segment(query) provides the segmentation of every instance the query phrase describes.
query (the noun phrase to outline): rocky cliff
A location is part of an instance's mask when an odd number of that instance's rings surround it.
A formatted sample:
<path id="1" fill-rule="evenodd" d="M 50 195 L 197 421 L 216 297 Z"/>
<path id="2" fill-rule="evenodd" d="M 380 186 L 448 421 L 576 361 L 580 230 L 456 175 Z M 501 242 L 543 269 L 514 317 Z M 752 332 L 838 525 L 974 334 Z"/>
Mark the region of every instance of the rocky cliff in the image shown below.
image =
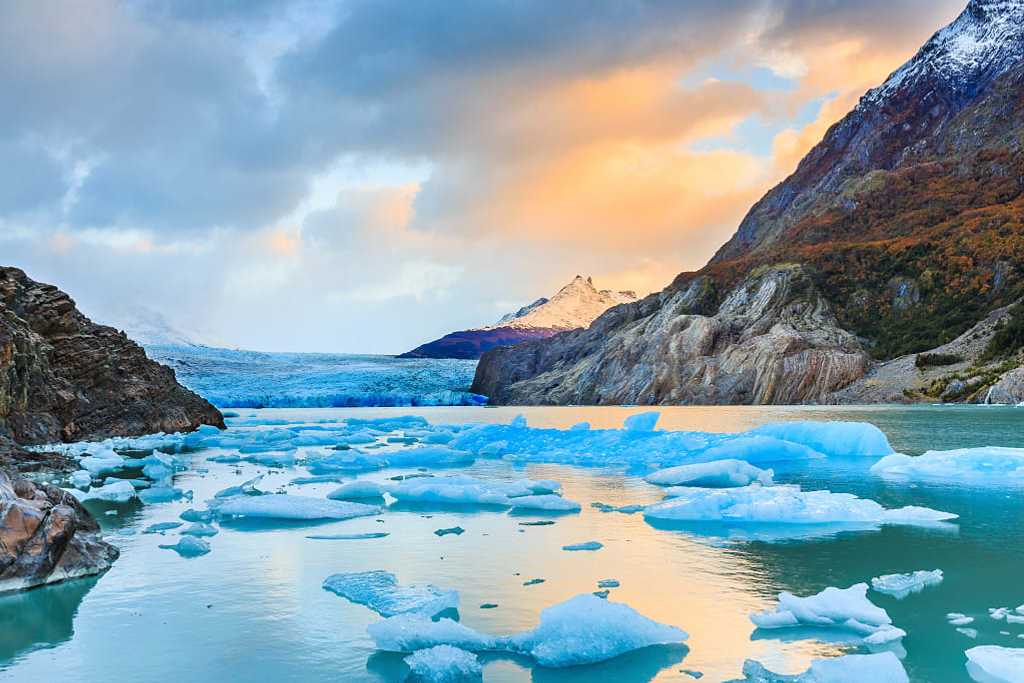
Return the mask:
<path id="1" fill-rule="evenodd" d="M 1013 368 L 1018 347 L 962 358 L 964 377 L 949 373 L 922 387 L 915 357 L 957 341 L 993 314 L 1024 297 L 1024 0 L 971 0 L 963 13 L 828 131 L 792 174 L 752 207 L 734 236 L 701 271 L 681 274 L 660 294 L 604 314 L 585 332 L 565 333 L 544 341 L 489 352 L 482 357 L 473 389 L 497 402 L 690 403 L 786 403 L 883 400 L 936 400 L 935 391 L 953 401 L 976 397 Z M 800 291 L 789 299 L 823 315 L 797 324 L 788 306 L 769 306 L 758 316 L 737 316 L 734 304 L 768 271 L 780 286 L 789 267 L 799 274 Z M 772 381 L 774 367 L 794 373 L 794 380 Z M 901 371 L 878 377 L 878 368 L 892 364 Z M 697 311 L 690 302 L 694 287 L 702 293 Z M 814 381 L 808 374 L 817 362 L 823 377 Z M 963 391 L 945 391 L 953 382 L 964 382 Z"/>
<path id="2" fill-rule="evenodd" d="M 224 428 L 223 417 L 211 404 L 178 384 L 172 370 L 149 359 L 143 349 L 115 329 L 93 323 L 76 308 L 72 298 L 55 287 L 33 281 L 17 268 L 0 267 L 0 592 L 103 572 L 117 556 L 117 549 L 102 541 L 98 524 L 76 500 L 57 487 L 31 482 L 18 471 L 62 464 L 56 458 L 22 449 L 22 445 L 167 431 L 189 431 L 204 423 Z"/>

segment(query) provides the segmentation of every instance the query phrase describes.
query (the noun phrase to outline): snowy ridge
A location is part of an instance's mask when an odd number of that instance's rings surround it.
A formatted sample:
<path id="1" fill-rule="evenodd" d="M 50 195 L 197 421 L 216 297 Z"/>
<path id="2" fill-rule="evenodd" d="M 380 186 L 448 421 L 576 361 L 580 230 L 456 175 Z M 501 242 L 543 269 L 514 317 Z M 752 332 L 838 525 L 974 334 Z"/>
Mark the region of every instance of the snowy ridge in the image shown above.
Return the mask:
<path id="1" fill-rule="evenodd" d="M 898 69 L 881 85 L 871 90 L 862 98 L 858 108 L 864 109 L 883 105 L 898 93 L 932 80 L 945 85 L 956 96 L 970 96 L 1016 64 L 1024 58 L 1024 3 L 1020 0 L 970 0 L 964 11 L 950 24 L 933 35 L 914 57 Z"/>
<path id="2" fill-rule="evenodd" d="M 501 328 L 528 329 L 567 330 L 587 327 L 599 316 L 611 307 L 638 300 L 636 294 L 631 291 L 598 290 L 593 284 L 592 278 L 578 275 L 549 300 L 542 298 L 512 314 L 502 317 L 497 323 L 477 329 L 490 330 Z"/>

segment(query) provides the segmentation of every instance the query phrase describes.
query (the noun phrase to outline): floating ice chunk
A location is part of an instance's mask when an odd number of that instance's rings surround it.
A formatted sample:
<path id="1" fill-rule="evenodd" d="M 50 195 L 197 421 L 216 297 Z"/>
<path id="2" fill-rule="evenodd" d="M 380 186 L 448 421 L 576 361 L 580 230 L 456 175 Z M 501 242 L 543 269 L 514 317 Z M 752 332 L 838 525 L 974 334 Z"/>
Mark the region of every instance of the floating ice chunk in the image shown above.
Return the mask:
<path id="1" fill-rule="evenodd" d="M 420 503 L 493 505 L 507 507 L 534 495 L 535 490 L 549 490 L 558 484 L 554 482 L 533 482 L 529 480 L 522 480 L 515 482 L 488 481 L 465 475 L 452 475 L 454 476 L 405 479 L 390 487 L 389 493 L 401 502 Z M 529 505 L 529 500 L 523 506 Z"/>
<path id="2" fill-rule="evenodd" d="M 597 541 L 589 541 L 576 544 L 573 544 L 562 546 L 562 550 L 567 551 L 595 551 L 603 548 L 603 544 Z"/>
<path id="3" fill-rule="evenodd" d="M 947 620 L 951 625 L 958 626 L 965 626 L 974 622 L 974 618 L 961 613 L 957 613 L 953 612 L 946 615 Z"/>
<path id="4" fill-rule="evenodd" d="M 263 479 L 264 475 L 260 474 L 258 476 L 248 480 L 239 485 L 228 487 L 219 491 L 213 495 L 216 498 L 224 498 L 242 495 L 251 496 L 258 496 L 265 493 L 256 488 L 260 481 Z"/>
<path id="5" fill-rule="evenodd" d="M 546 494 L 544 495 L 535 495 L 509 498 L 509 503 L 514 511 L 535 510 L 554 512 L 577 512 L 581 510 L 581 505 L 577 502 L 569 500 L 553 494 Z"/>
<path id="6" fill-rule="evenodd" d="M 817 594 L 805 597 L 799 597 L 787 592 L 779 593 L 779 605 L 773 610 L 749 615 L 751 620 L 757 627 L 764 629 L 790 628 L 799 626 L 836 629 L 855 633 L 863 637 L 868 637 L 881 632 L 877 643 L 869 640 L 869 644 L 880 644 L 893 640 L 892 621 L 886 611 L 870 602 L 867 597 L 867 583 L 859 583 L 844 589 L 829 587 Z"/>
<path id="7" fill-rule="evenodd" d="M 672 467 L 654 472 L 645 478 L 649 483 L 665 486 L 682 486 L 716 488 L 725 488 L 746 486 L 752 483 L 759 483 L 766 486 L 773 484 L 773 471 L 761 469 L 741 460 L 727 459 Z"/>
<path id="8" fill-rule="evenodd" d="M 332 451 L 328 453 L 316 453 L 307 455 L 304 465 L 313 475 L 322 475 L 364 472 L 378 470 L 386 466 L 388 462 L 375 455 L 370 455 L 357 451 Z"/>
<path id="9" fill-rule="evenodd" d="M 173 550 L 183 557 L 195 557 L 203 555 L 211 551 L 208 543 L 202 539 L 191 536 L 184 536 L 179 538 L 178 543 L 171 545 L 158 545 L 159 548 Z"/>
<path id="10" fill-rule="evenodd" d="M 273 494 L 260 496 L 239 496 L 211 500 L 207 503 L 221 517 L 238 517 L 292 520 L 347 519 L 378 514 L 381 507 L 372 505 L 282 494 Z"/>
<path id="11" fill-rule="evenodd" d="M 79 465 L 90 473 L 93 477 L 97 477 L 103 474 L 121 469 L 125 466 L 125 458 L 117 454 L 111 449 L 107 448 L 96 453 L 96 454 L 83 457 L 79 460 Z"/>
<path id="12" fill-rule="evenodd" d="M 977 629 L 971 628 L 964 628 L 956 628 L 955 630 L 965 636 L 971 639 L 976 639 L 978 634 Z"/>
<path id="13" fill-rule="evenodd" d="M 624 430 L 634 432 L 650 432 L 654 430 L 660 417 L 660 412 L 656 411 L 650 411 L 632 415 L 626 418 L 623 423 Z"/>
<path id="14" fill-rule="evenodd" d="M 529 655 L 545 667 L 564 667 L 601 662 L 634 650 L 655 645 L 677 644 L 687 639 L 688 635 L 679 628 L 658 623 L 643 616 L 627 605 L 608 601 L 589 594 L 583 594 L 557 605 L 545 609 L 541 612 L 539 625 L 534 629 L 509 638 L 511 650 Z"/>
<path id="15" fill-rule="evenodd" d="M 418 680 L 433 683 L 456 683 L 462 681 L 480 680 L 482 673 L 482 667 L 476 655 L 468 651 L 448 645 L 438 645 L 433 647 L 417 651 L 405 659 L 414 680 Z"/>
<path id="16" fill-rule="evenodd" d="M 200 511 L 189 508 L 179 515 L 180 519 L 190 522 L 194 522 L 209 523 L 214 517 L 214 512 L 211 510 L 204 510 Z"/>
<path id="17" fill-rule="evenodd" d="M 751 430 L 747 434 L 768 436 L 803 445 L 830 456 L 885 456 L 891 454 L 893 450 L 885 434 L 871 423 L 831 421 L 821 422 L 804 421 L 767 424 Z"/>
<path id="18" fill-rule="evenodd" d="M 694 456 L 697 462 L 711 462 L 723 460 L 740 460 L 751 463 L 766 463 L 824 458 L 824 454 L 805 445 L 763 435 L 743 435 L 726 439 L 720 443 Z"/>
<path id="19" fill-rule="evenodd" d="M 730 489 L 711 489 L 684 487 L 675 487 L 671 492 L 673 497 L 663 502 L 649 506 L 644 510 L 645 517 L 658 520 L 681 521 L 750 522 L 784 524 L 872 523 L 877 524 L 901 524 L 930 523 L 957 518 L 955 514 L 917 507 L 886 509 L 875 501 L 859 498 L 852 494 L 826 491 L 802 491 L 798 486 L 782 486 L 764 487 L 753 485 Z"/>
<path id="20" fill-rule="evenodd" d="M 421 614 L 400 614 L 369 625 L 367 631 L 379 650 L 395 652 L 412 652 L 441 645 L 447 645 L 474 652 L 496 649 L 496 639 L 476 631 L 448 618 L 442 618 L 437 621 Z"/>
<path id="21" fill-rule="evenodd" d="M 930 586 L 938 585 L 943 579 L 943 572 L 937 569 L 932 571 L 920 570 L 905 574 L 892 574 L 876 577 L 871 580 L 871 586 L 875 591 L 891 595 L 898 599 L 902 599 L 913 593 L 917 593 Z"/>
<path id="22" fill-rule="evenodd" d="M 882 652 L 877 654 L 857 655 L 846 655 L 828 659 L 814 660 L 806 672 L 792 676 L 781 675 L 771 672 L 758 662 L 747 660 L 743 667 L 744 678 L 731 683 L 908 683 L 909 678 L 902 664 L 893 652 Z"/>
<path id="23" fill-rule="evenodd" d="M 334 500 L 378 499 L 382 497 L 386 489 L 379 483 L 361 479 L 346 483 L 328 494 L 327 498 Z"/>
<path id="24" fill-rule="evenodd" d="M 984 683 L 1019 683 L 1024 682 L 1024 648 L 1010 648 L 991 645 L 986 645 L 968 649 L 965 653 L 968 659 L 967 668 L 973 679 Z"/>
<path id="25" fill-rule="evenodd" d="M 512 419 L 509 426 L 516 429 L 526 429 L 528 425 L 527 424 L 527 420 L 525 416 L 521 414 L 519 414 Z"/>
<path id="26" fill-rule="evenodd" d="M 183 498 L 191 500 L 192 492 L 183 490 L 170 486 L 154 486 L 138 492 L 138 497 L 145 503 L 149 504 L 175 501 Z"/>
<path id="27" fill-rule="evenodd" d="M 597 584 L 599 588 L 616 588 L 620 586 L 620 582 L 615 579 L 603 579 L 599 580 Z"/>
<path id="28" fill-rule="evenodd" d="M 320 540 L 366 540 L 383 538 L 389 536 L 389 532 L 368 532 L 364 533 L 353 533 L 312 535 L 306 536 L 307 539 Z"/>
<path id="29" fill-rule="evenodd" d="M 448 535 L 454 535 L 458 536 L 462 535 L 465 531 L 462 527 L 458 526 L 438 529 L 434 531 L 434 534 L 440 537 Z"/>
<path id="30" fill-rule="evenodd" d="M 394 574 L 381 570 L 364 572 L 333 574 L 323 581 L 323 588 L 340 596 L 354 603 L 363 605 L 385 617 L 412 613 L 430 617 L 449 609 L 457 609 L 459 602 L 458 592 L 454 590 L 444 590 L 430 584 L 405 586 L 399 585 Z"/>
<path id="31" fill-rule="evenodd" d="M 445 431 L 440 431 L 427 434 L 422 439 L 423 443 L 428 444 L 447 444 L 455 437 L 452 433 Z"/>
<path id="32" fill-rule="evenodd" d="M 183 522 L 162 522 L 152 524 L 145 528 L 142 533 L 145 534 L 155 534 L 157 533 L 162 534 L 167 531 L 175 529 L 182 526 Z"/>
<path id="33" fill-rule="evenodd" d="M 87 489 L 90 485 L 92 480 L 92 476 L 88 470 L 78 470 L 70 475 L 70 483 L 75 487 L 81 489 Z"/>
<path id="34" fill-rule="evenodd" d="M 952 481 L 969 483 L 977 485 L 1012 486 L 1024 485 L 1024 448 L 983 447 L 941 451 L 930 451 L 915 457 L 902 454 L 892 454 L 880 460 L 872 466 L 871 472 L 879 476 L 902 479 L 929 481 Z"/>
<path id="35" fill-rule="evenodd" d="M 197 522 L 184 529 L 180 532 L 182 535 L 202 537 L 211 537 L 218 534 L 218 529 L 209 524 Z"/>
<path id="36" fill-rule="evenodd" d="M 382 455 L 390 467 L 448 467 L 473 463 L 475 458 L 473 454 L 462 450 L 458 450 L 441 445 L 425 446 L 386 453 Z"/>
<path id="37" fill-rule="evenodd" d="M 135 489 L 129 481 L 125 480 L 120 480 L 117 482 L 97 487 L 93 487 L 87 492 L 83 492 L 77 489 L 67 489 L 72 495 L 80 501 L 97 500 L 108 502 L 127 502 L 138 495 Z"/>

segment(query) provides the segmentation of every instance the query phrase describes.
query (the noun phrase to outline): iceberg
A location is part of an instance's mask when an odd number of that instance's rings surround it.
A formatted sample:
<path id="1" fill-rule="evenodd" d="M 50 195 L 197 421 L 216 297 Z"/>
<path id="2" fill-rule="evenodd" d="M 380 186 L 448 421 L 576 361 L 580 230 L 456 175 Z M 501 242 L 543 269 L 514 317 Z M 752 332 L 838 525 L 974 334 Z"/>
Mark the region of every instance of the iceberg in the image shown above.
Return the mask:
<path id="1" fill-rule="evenodd" d="M 158 485 L 139 491 L 137 495 L 143 502 L 149 504 L 175 501 L 183 498 L 191 500 L 192 495 L 192 491 L 186 491 L 170 486 Z"/>
<path id="2" fill-rule="evenodd" d="M 787 592 L 779 593 L 778 606 L 773 610 L 751 614 L 750 619 L 760 629 L 775 629 L 801 627 L 832 629 L 854 633 L 864 638 L 868 644 L 881 645 L 898 639 L 906 634 L 892 626 L 892 621 L 886 611 L 870 602 L 867 596 L 867 583 L 859 583 L 844 589 L 829 587 L 817 594 L 805 597 L 799 597 Z"/>
<path id="3" fill-rule="evenodd" d="M 182 526 L 184 522 L 161 522 L 152 524 L 145 528 L 142 532 L 144 534 L 162 534 L 169 530 L 172 530 Z"/>
<path id="4" fill-rule="evenodd" d="M 579 509 L 579 505 L 571 502 L 556 502 L 551 500 L 558 497 L 548 492 L 561 489 L 557 482 L 524 480 L 509 482 L 482 480 L 466 475 L 453 475 L 445 477 L 428 477 L 406 478 L 389 487 L 388 492 L 400 502 L 407 503 L 451 504 L 492 506 L 566 510 Z"/>
<path id="5" fill-rule="evenodd" d="M 763 425 L 747 432 L 752 435 L 763 435 L 806 446 L 818 452 L 833 456 L 885 456 L 891 454 L 893 450 L 885 434 L 871 423 L 831 421 L 816 422 L 803 421 L 801 422 L 786 422 Z"/>
<path id="6" fill-rule="evenodd" d="M 263 478 L 264 475 L 261 474 L 238 485 L 225 488 L 214 494 L 214 498 L 224 498 L 242 495 L 253 496 L 263 495 L 265 493 L 256 488 L 256 487 Z"/>
<path id="7" fill-rule="evenodd" d="M 754 434 L 756 435 L 740 435 L 723 441 L 694 456 L 696 462 L 711 462 L 725 460 L 739 460 L 751 463 L 766 463 L 807 460 L 825 458 L 824 454 L 803 444 L 786 441 L 776 437 Z"/>
<path id="8" fill-rule="evenodd" d="M 119 455 L 110 448 L 103 448 L 94 454 L 83 457 L 79 460 L 79 465 L 94 477 L 104 474 L 122 469 L 126 463 L 125 458 Z"/>
<path id="9" fill-rule="evenodd" d="M 282 494 L 271 494 L 260 496 L 238 496 L 211 500 L 207 503 L 219 517 L 231 517 L 294 520 L 341 520 L 378 514 L 381 510 L 379 506 Z"/>
<path id="10" fill-rule="evenodd" d="M 334 500 L 345 500 L 378 499 L 382 497 L 386 490 L 384 486 L 376 482 L 365 480 L 357 480 L 346 483 L 328 494 L 327 498 Z"/>
<path id="11" fill-rule="evenodd" d="M 542 666 L 559 668 L 601 662 L 637 649 L 658 645 L 680 644 L 688 638 L 687 633 L 676 627 L 662 624 L 646 618 L 627 605 L 602 599 L 588 593 L 577 596 L 557 605 L 545 609 L 541 612 L 539 625 L 534 629 L 507 639 L 512 651 L 531 656 Z"/>
<path id="12" fill-rule="evenodd" d="M 211 510 L 204 510 L 200 511 L 189 508 L 180 514 L 179 518 L 185 521 L 192 522 L 202 522 L 207 523 L 213 520 L 214 516 L 214 512 Z"/>
<path id="13" fill-rule="evenodd" d="M 780 486 L 766 487 L 752 485 L 729 489 L 711 489 L 688 487 L 674 487 L 668 490 L 670 497 L 665 501 L 648 506 L 644 511 L 645 518 L 670 521 L 699 521 L 792 524 L 863 523 L 882 524 L 925 524 L 958 518 L 955 514 L 914 506 L 887 510 L 875 501 L 859 498 L 852 494 L 827 491 L 803 491 L 797 486 Z"/>
<path id="14" fill-rule="evenodd" d="M 382 454 L 382 458 L 392 467 L 448 467 L 471 464 L 476 458 L 473 454 L 462 450 L 458 450 L 442 445 L 433 445 L 405 449 Z"/>
<path id="15" fill-rule="evenodd" d="M 469 681 L 480 680 L 482 675 L 482 667 L 476 655 L 465 650 L 448 645 L 439 645 L 433 647 L 417 651 L 405 659 L 413 678 L 421 681 L 433 683 L 457 683 L 461 681 Z"/>
<path id="16" fill-rule="evenodd" d="M 173 550 L 183 557 L 196 557 L 210 553 L 210 547 L 208 543 L 202 539 L 191 536 L 184 536 L 179 539 L 177 543 L 172 545 L 159 545 L 158 548 Z"/>
<path id="17" fill-rule="evenodd" d="M 367 631 L 379 650 L 394 652 L 413 652 L 441 645 L 447 645 L 474 652 L 496 649 L 496 639 L 465 626 L 449 618 L 442 618 L 435 621 L 421 614 L 400 614 L 369 625 Z"/>
<path id="18" fill-rule="evenodd" d="M 656 411 L 650 411 L 633 415 L 626 418 L 623 423 L 624 430 L 638 432 L 649 432 L 653 431 L 660 417 L 660 412 Z"/>
<path id="19" fill-rule="evenodd" d="M 891 595 L 901 600 L 913 593 L 917 593 L 930 586 L 937 585 L 943 581 L 943 572 L 937 569 L 931 571 L 921 570 L 903 574 L 892 574 L 876 577 L 871 580 L 871 586 L 875 591 Z"/>
<path id="20" fill-rule="evenodd" d="M 745 662 L 743 668 L 744 678 L 729 683 L 909 683 L 909 678 L 902 664 L 893 652 L 882 652 L 881 653 L 861 655 L 845 655 L 828 659 L 813 660 L 810 667 L 805 673 L 790 676 L 773 673 L 758 662 L 751 660 Z"/>
<path id="21" fill-rule="evenodd" d="M 682 486 L 714 488 L 742 487 L 756 482 L 766 486 L 773 484 L 773 471 L 760 469 L 742 460 L 726 459 L 679 466 L 659 470 L 645 477 L 646 482 L 663 486 Z"/>
<path id="22" fill-rule="evenodd" d="M 362 572 L 333 574 L 323 581 L 323 588 L 354 603 L 363 605 L 385 617 L 391 617 L 402 614 L 415 614 L 430 617 L 449 609 L 457 609 L 459 604 L 459 596 L 457 591 L 440 589 L 430 584 L 405 586 L 399 585 L 394 574 L 381 570 Z"/>
<path id="23" fill-rule="evenodd" d="M 73 472 L 70 476 L 70 483 L 75 487 L 81 489 L 87 489 L 91 484 L 92 480 L 92 476 L 88 470 L 80 470 Z"/>
<path id="24" fill-rule="evenodd" d="M 108 502 L 127 502 L 138 495 L 135 489 L 128 480 L 121 480 L 106 485 L 90 488 L 86 493 L 78 489 L 64 489 L 81 502 L 92 500 L 98 500 Z"/>
<path id="25" fill-rule="evenodd" d="M 946 615 L 947 620 L 951 625 L 958 626 L 965 626 L 974 622 L 975 619 L 962 613 L 951 612 Z"/>
<path id="26" fill-rule="evenodd" d="M 553 494 L 544 494 L 509 498 L 509 503 L 513 511 L 527 511 L 531 510 L 555 512 L 577 512 L 581 510 L 581 505 L 577 502 L 569 500 Z"/>
<path id="27" fill-rule="evenodd" d="M 982 683 L 1024 683 L 1024 648 L 1010 648 L 992 645 L 985 645 L 968 649 L 965 653 L 968 659 L 967 670 L 973 679 Z"/>
<path id="28" fill-rule="evenodd" d="M 871 473 L 883 477 L 920 481 L 951 481 L 976 485 L 1015 486 L 1024 485 L 1024 448 L 982 447 L 940 451 L 929 451 L 917 457 L 900 454 L 892 454 L 880 460 L 872 466 Z"/>
<path id="29" fill-rule="evenodd" d="M 382 469 L 387 466 L 387 462 L 378 456 L 366 454 L 355 450 L 333 451 L 329 453 L 320 453 L 308 454 L 304 464 L 311 474 L 318 476 L 365 472 Z"/>

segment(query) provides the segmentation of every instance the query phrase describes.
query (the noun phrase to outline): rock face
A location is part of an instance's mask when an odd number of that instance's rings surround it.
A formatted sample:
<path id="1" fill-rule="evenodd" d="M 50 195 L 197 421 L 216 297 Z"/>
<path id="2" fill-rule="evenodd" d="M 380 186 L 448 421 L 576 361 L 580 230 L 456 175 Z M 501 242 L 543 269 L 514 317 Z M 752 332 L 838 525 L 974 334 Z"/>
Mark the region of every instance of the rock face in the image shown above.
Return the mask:
<path id="1" fill-rule="evenodd" d="M 1006 373 L 989 390 L 985 398 L 985 403 L 996 404 L 1019 404 L 1024 403 L 1024 368 L 1017 368 Z"/>
<path id="2" fill-rule="evenodd" d="M 220 412 L 202 398 L 178 384 L 172 370 L 149 359 L 142 348 L 115 329 L 93 323 L 76 309 L 73 299 L 55 287 L 33 281 L 17 268 L 0 267 L 0 433 L 22 444 L 55 442 L 159 432 L 190 431 L 202 424 L 225 426 Z"/>
<path id="3" fill-rule="evenodd" d="M 765 403 L 911 400 L 924 378 L 916 376 L 915 355 L 954 343 L 994 314 L 1024 297 L 1024 0 L 970 0 L 964 12 L 831 128 L 788 177 L 752 207 L 733 237 L 701 271 L 680 274 L 661 294 L 607 312 L 585 330 L 489 352 L 482 356 L 473 389 L 497 403 Z M 765 307 L 758 315 L 737 314 L 736 302 L 751 290 L 751 275 L 768 270 L 778 282 L 773 301 L 784 291 L 804 293 L 787 300 L 802 303 L 799 315 L 786 305 Z M 946 396 L 967 401 L 987 389 L 990 366 L 981 375 L 942 379 L 961 383 Z M 782 287 L 787 267 L 802 275 Z M 962 370 L 969 375 L 975 355 L 964 359 Z"/>
<path id="4" fill-rule="evenodd" d="M 506 315 L 493 325 L 455 332 L 421 346 L 400 356 L 410 358 L 444 358 L 475 359 L 491 348 L 514 345 L 529 340 L 543 339 L 564 331 L 588 327 L 592 321 L 611 307 L 636 300 L 635 292 L 625 291 L 597 290 L 591 278 L 578 275 L 550 299 L 541 298 L 515 312 Z"/>
<path id="5" fill-rule="evenodd" d="M 119 555 L 116 548 L 102 541 L 98 524 L 73 496 L 56 487 L 34 483 L 17 475 L 11 475 L 0 469 L 0 592 L 23 589 L 39 585 L 95 574 L 106 570 Z"/>
<path id="6" fill-rule="evenodd" d="M 795 403 L 818 402 L 863 376 L 869 367 L 869 357 L 854 337 L 838 327 L 829 306 L 804 269 L 798 266 L 783 266 L 757 271 L 726 296 L 713 314 L 706 313 L 714 301 L 710 281 L 697 277 L 686 289 L 666 292 L 614 310 L 598 319 L 589 329 L 562 334 L 552 339 L 489 352 L 481 360 L 472 390 L 490 397 L 496 403 L 580 404 Z"/>
<path id="7" fill-rule="evenodd" d="M 44 454 L 26 452 L 18 444 L 34 444 L 156 432 L 191 431 L 203 423 L 224 428 L 223 416 L 211 404 L 178 384 L 172 370 L 149 359 L 141 347 L 113 328 L 95 324 L 78 311 L 70 297 L 55 287 L 33 281 L 17 268 L 0 267 L 0 591 L 19 589 L 104 572 L 118 556 L 116 548 L 102 541 L 98 524 L 74 498 L 58 488 L 31 482 L 16 471 L 55 464 Z"/>

